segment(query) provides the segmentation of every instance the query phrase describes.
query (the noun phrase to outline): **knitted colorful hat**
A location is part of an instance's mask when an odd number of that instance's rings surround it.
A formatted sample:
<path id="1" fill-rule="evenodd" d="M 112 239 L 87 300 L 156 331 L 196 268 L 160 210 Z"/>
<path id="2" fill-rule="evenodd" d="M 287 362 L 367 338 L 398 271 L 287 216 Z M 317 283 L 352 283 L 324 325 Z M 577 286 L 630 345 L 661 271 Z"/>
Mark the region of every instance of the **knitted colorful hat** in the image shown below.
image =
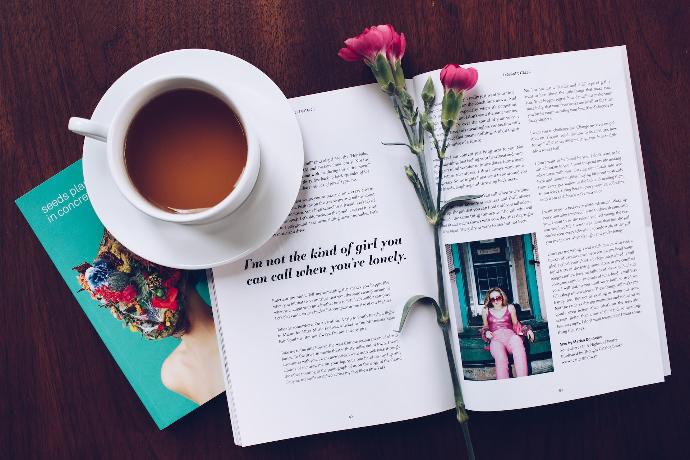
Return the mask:
<path id="1" fill-rule="evenodd" d="M 161 266 L 148 261 L 132 253 L 123 246 L 106 230 L 102 239 L 96 258 L 92 264 L 86 262 L 74 268 L 79 274 L 77 278 L 83 290 L 89 292 L 92 298 L 99 301 L 102 307 L 110 309 L 115 318 L 123 321 L 133 332 L 140 331 L 146 339 L 157 339 L 173 336 L 180 336 L 185 332 L 186 322 L 183 311 L 184 307 L 182 288 L 185 281 L 182 271 Z"/>

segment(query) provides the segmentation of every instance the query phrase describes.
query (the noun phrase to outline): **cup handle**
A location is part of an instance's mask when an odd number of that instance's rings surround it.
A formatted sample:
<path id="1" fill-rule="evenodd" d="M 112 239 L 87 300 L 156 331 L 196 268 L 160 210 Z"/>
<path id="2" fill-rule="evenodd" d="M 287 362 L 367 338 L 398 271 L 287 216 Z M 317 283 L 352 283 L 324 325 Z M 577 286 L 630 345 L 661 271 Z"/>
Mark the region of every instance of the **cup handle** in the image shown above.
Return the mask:
<path id="1" fill-rule="evenodd" d="M 77 117 L 70 117 L 68 125 L 68 129 L 74 133 L 97 140 L 105 142 L 107 138 L 108 127 L 94 121 Z"/>

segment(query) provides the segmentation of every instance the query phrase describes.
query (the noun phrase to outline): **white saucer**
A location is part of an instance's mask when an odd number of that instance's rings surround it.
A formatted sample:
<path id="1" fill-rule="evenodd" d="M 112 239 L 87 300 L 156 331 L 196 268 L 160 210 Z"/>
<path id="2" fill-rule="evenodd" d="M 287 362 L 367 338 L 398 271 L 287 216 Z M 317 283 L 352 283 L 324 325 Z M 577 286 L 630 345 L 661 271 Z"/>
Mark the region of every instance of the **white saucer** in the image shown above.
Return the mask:
<path id="1" fill-rule="evenodd" d="M 105 227 L 126 247 L 138 255 L 161 265 L 183 269 L 210 268 L 238 260 L 265 244 L 282 224 L 293 206 L 301 184 L 304 156 L 301 132 L 293 111 L 282 91 L 262 71 L 245 61 L 234 56 L 211 50 L 190 49 L 170 52 L 153 57 L 130 69 L 109 88 L 95 109 L 91 119 L 108 125 L 124 97 L 137 87 L 155 78 L 169 74 L 203 75 L 217 85 L 223 87 L 242 86 L 236 97 L 240 106 L 249 107 L 248 111 L 258 136 L 261 150 L 261 165 L 258 179 L 251 195 L 243 205 L 228 217 L 214 223 L 195 225 L 184 225 L 157 220 L 141 212 L 126 200 L 117 187 L 109 171 L 106 156 L 105 143 L 85 138 L 83 154 L 83 165 L 85 184 L 93 208 Z"/>

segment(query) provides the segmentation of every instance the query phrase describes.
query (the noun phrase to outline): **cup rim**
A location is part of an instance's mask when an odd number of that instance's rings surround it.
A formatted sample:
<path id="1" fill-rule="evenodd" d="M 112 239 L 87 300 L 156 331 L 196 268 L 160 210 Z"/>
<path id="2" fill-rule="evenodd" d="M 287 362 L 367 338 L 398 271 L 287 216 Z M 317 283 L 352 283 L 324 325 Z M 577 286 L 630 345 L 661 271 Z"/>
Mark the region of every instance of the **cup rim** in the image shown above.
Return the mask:
<path id="1" fill-rule="evenodd" d="M 142 212 L 160 220 L 181 223 L 205 223 L 228 215 L 238 208 L 250 194 L 256 181 L 260 164 L 260 155 L 258 141 L 253 129 L 246 110 L 242 110 L 228 92 L 217 85 L 197 76 L 180 74 L 174 74 L 150 80 L 127 98 L 117 111 L 108 129 L 107 155 L 110 172 L 118 188 L 128 201 Z M 201 211 L 189 213 L 177 213 L 166 211 L 155 205 L 145 198 L 134 185 L 127 172 L 125 161 L 125 142 L 128 129 L 137 113 L 148 103 L 162 94 L 179 89 L 190 89 L 199 90 L 218 98 L 231 109 L 241 124 L 247 144 L 247 161 L 232 191 L 217 204 Z"/>

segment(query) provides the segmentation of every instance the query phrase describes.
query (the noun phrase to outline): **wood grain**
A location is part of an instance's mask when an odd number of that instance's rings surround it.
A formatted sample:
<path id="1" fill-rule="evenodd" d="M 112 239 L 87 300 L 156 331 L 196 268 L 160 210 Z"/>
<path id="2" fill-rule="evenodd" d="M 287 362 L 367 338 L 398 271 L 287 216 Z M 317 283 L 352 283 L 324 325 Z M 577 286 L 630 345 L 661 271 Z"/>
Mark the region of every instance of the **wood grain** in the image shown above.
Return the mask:
<path id="1" fill-rule="evenodd" d="M 687 1 L 646 2 L 608 1 L 384 1 L 380 2 L 294 1 L 85 2 L 13 1 L 0 1 L 0 187 L 2 216 L 0 244 L 2 292 L 0 358 L 0 445 L 2 458 L 214 458 L 257 459 L 374 458 L 379 459 L 464 458 L 465 453 L 452 412 L 406 422 L 309 437 L 242 449 L 233 444 L 225 397 L 219 397 L 164 431 L 158 431 L 15 206 L 13 200 L 81 157 L 81 139 L 65 130 L 70 115 L 89 115 L 106 89 L 127 69 L 153 55 L 179 48 L 211 48 L 234 54 L 259 66 L 291 97 L 372 82 L 364 66 L 350 65 L 335 57 L 342 40 L 371 24 L 391 22 L 407 34 L 409 46 L 404 65 L 408 74 L 439 68 L 448 62 L 463 63 L 614 45 L 627 44 L 655 234 L 673 375 L 665 383 L 558 405 L 503 413 L 472 413 L 471 425 L 478 458 L 538 459 L 543 458 L 678 458 L 687 443 L 690 337 L 689 278 L 690 256 L 688 179 L 690 160 L 688 30 L 690 13 Z"/>

